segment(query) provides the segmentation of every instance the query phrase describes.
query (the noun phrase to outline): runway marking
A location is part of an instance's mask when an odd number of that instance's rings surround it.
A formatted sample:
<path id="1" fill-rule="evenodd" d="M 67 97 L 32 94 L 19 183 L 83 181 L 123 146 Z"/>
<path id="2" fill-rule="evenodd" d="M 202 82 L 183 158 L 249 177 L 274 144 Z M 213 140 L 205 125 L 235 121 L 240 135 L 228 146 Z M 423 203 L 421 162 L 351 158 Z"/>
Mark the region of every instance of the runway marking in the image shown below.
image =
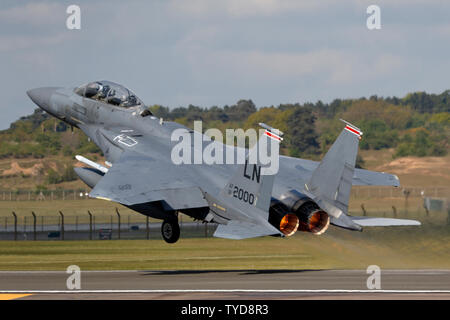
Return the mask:
<path id="1" fill-rule="evenodd" d="M 256 290 L 250 289 L 150 289 L 148 290 L 0 290 L 0 293 L 15 294 L 21 293 L 24 294 L 51 294 L 53 293 L 58 294 L 103 293 L 241 293 L 317 293 L 450 293 L 450 290 L 370 290 L 335 289 L 254 289 Z"/>
<path id="2" fill-rule="evenodd" d="M 20 298 L 29 296 L 32 294 L 0 294 L 0 300 L 11 300 Z"/>

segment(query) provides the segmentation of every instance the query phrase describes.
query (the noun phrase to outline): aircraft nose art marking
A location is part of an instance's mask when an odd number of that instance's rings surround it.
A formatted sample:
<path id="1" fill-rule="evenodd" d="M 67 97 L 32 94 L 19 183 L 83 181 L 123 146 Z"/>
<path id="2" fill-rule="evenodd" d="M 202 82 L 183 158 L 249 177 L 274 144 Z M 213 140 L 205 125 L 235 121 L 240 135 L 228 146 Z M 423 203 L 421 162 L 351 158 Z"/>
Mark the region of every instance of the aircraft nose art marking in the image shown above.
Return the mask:
<path id="1" fill-rule="evenodd" d="M 138 141 L 137 141 L 129 136 L 124 134 L 119 134 L 121 135 L 116 136 L 113 140 L 118 142 L 128 147 L 132 147 L 138 144 Z"/>

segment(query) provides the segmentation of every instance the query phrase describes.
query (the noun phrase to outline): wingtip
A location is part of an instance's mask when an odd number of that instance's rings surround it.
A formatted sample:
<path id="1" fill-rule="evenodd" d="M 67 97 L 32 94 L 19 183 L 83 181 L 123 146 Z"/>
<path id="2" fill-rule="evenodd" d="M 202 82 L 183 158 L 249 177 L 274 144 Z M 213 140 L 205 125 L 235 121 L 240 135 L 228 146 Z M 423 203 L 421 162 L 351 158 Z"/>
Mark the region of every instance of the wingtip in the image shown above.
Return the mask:
<path id="1" fill-rule="evenodd" d="M 362 130 L 360 128 L 345 120 L 340 118 L 339 120 L 344 123 L 348 126 L 355 130 L 357 130 L 360 136 L 364 135 L 363 134 Z"/>
<path id="2" fill-rule="evenodd" d="M 268 130 L 273 133 L 279 135 L 277 136 L 282 136 L 284 133 L 280 130 L 272 127 L 264 123 L 258 123 L 259 125 L 260 126 L 265 129 Z"/>

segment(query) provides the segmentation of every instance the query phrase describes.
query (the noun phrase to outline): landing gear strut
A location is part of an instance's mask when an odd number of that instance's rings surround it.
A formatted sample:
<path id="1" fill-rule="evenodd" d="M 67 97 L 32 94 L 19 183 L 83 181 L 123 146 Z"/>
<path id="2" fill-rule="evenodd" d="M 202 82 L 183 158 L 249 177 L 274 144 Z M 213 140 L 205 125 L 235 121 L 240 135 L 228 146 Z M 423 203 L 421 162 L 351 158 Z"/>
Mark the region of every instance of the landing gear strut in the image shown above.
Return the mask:
<path id="1" fill-rule="evenodd" d="M 165 220 L 162 224 L 161 229 L 161 233 L 164 240 L 168 243 L 174 243 L 179 239 L 180 233 L 180 228 L 177 219 L 171 219 L 169 220 Z"/>

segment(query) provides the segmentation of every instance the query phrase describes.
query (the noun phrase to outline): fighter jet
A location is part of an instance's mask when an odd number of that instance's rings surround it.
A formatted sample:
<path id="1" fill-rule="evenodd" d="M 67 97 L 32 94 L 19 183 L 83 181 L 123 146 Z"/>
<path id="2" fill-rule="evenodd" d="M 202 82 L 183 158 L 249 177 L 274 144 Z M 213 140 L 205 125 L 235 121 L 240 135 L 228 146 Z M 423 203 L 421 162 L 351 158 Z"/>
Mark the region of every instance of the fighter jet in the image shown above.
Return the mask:
<path id="1" fill-rule="evenodd" d="M 355 168 L 358 146 L 362 133 L 356 126 L 344 121 L 342 131 L 321 162 L 312 161 L 285 156 L 278 156 L 278 171 L 261 173 L 267 166 L 258 156 L 252 164 L 249 160 L 255 147 L 245 149 L 245 162 L 236 164 L 214 163 L 174 163 L 171 157 L 173 149 L 177 142 L 172 139 L 173 132 L 180 129 L 202 144 L 200 148 L 193 143 L 190 152 L 191 159 L 211 143 L 234 153 L 242 151 L 237 147 L 223 144 L 177 123 L 157 118 L 132 91 L 121 85 L 108 81 L 95 81 L 75 88 L 46 87 L 29 90 L 27 94 L 35 104 L 53 116 L 83 131 L 102 151 L 106 160 L 104 166 L 79 155 L 75 158 L 88 166 L 74 168 L 80 179 L 91 188 L 90 197 L 116 202 L 147 216 L 162 220 L 161 233 L 164 240 L 169 243 L 175 243 L 181 234 L 177 216 L 182 213 L 200 221 L 218 224 L 214 236 L 231 239 L 241 239 L 263 236 L 289 237 L 299 231 L 322 234 L 327 230 L 330 224 L 347 229 L 361 231 L 363 227 L 421 225 L 418 221 L 411 220 L 352 216 L 348 214 L 348 204 L 352 186 L 388 186 L 399 187 L 399 178 L 394 175 Z M 278 152 L 283 133 L 265 124 L 260 124 L 264 131 L 255 146 L 270 145 L 270 152 Z"/>

